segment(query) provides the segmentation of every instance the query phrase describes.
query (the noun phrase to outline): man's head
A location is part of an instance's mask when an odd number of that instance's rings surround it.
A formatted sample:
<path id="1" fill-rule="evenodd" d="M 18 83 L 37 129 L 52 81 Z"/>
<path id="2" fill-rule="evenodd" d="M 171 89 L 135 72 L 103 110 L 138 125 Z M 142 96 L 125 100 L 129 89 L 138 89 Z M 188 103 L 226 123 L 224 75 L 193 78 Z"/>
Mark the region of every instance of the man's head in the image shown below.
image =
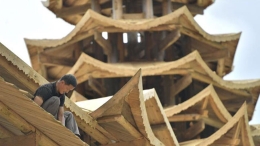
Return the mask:
<path id="1" fill-rule="evenodd" d="M 70 74 L 67 74 L 65 75 L 58 80 L 57 85 L 57 89 L 60 94 L 68 93 L 68 92 L 73 90 L 77 85 L 77 81 L 75 77 L 74 76 Z"/>

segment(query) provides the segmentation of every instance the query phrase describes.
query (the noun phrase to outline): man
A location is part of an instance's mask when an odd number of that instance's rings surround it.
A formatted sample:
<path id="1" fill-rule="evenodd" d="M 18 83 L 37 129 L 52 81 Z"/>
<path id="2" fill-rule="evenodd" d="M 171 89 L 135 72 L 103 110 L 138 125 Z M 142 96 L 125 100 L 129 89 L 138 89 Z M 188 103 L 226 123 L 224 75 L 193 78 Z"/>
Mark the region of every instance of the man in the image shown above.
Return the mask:
<path id="1" fill-rule="evenodd" d="M 39 87 L 36 91 L 34 95 L 34 102 L 35 102 L 44 109 L 51 114 L 65 126 L 69 129 L 75 134 L 80 137 L 80 136 L 77 124 L 71 112 L 67 111 L 64 112 L 64 109 L 65 93 L 69 93 L 67 92 L 74 90 L 77 84 L 76 78 L 72 75 L 68 74 L 60 78 L 58 81 L 46 84 Z"/>

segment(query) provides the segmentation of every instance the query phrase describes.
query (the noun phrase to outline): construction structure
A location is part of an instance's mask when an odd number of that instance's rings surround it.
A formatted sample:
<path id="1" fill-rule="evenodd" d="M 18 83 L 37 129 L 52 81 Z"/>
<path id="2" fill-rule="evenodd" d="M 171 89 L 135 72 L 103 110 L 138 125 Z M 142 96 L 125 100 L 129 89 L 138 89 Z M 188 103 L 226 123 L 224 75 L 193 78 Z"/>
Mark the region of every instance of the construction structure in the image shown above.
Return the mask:
<path id="1" fill-rule="evenodd" d="M 259 145 L 259 128 L 255 126 L 250 127 L 248 122 L 252 117 L 260 91 L 260 80 L 240 81 L 223 81 L 223 76 L 231 72 L 237 45 L 241 34 L 211 35 L 204 31 L 192 17 L 197 14 L 203 14 L 203 10 L 213 2 L 211 0 L 177 1 L 166 0 L 158 1 L 145 0 L 141 1 L 103 0 L 96 1 L 80 0 L 49 0 L 49 9 L 69 23 L 74 24 L 75 28 L 66 36 L 58 40 L 39 40 L 25 39 L 32 65 L 32 69 L 5 47 L 0 44 L 0 75 L 1 79 L 0 98 L 0 144 L 10 145 L 26 141 L 25 145 L 63 145 L 119 146 L 127 145 L 131 146 L 156 145 L 167 146 L 242 145 Z M 65 99 L 65 108 L 73 113 L 80 129 L 82 137 L 80 139 L 63 126 L 49 114 L 31 100 L 33 94 L 40 85 L 57 80 L 66 73 L 74 74 L 79 82 L 76 90 Z M 107 40 L 103 35 L 107 33 Z"/>

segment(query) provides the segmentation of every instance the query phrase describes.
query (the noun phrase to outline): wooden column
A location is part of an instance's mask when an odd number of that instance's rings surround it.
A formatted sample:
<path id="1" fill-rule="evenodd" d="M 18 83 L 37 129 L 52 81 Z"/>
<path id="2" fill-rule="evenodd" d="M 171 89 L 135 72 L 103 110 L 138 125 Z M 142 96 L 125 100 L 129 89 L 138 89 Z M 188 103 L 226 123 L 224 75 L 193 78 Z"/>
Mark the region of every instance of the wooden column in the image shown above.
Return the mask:
<path id="1" fill-rule="evenodd" d="M 152 0 L 143 0 L 143 10 L 144 16 L 146 19 L 153 18 L 154 14 L 153 13 L 153 4 Z"/>
<path id="2" fill-rule="evenodd" d="M 122 0 L 112 0 L 112 9 L 113 13 L 112 18 L 115 19 L 122 19 L 123 13 Z"/>
<path id="3" fill-rule="evenodd" d="M 91 9 L 99 13 L 101 13 L 101 8 L 100 7 L 99 0 L 91 0 Z"/>

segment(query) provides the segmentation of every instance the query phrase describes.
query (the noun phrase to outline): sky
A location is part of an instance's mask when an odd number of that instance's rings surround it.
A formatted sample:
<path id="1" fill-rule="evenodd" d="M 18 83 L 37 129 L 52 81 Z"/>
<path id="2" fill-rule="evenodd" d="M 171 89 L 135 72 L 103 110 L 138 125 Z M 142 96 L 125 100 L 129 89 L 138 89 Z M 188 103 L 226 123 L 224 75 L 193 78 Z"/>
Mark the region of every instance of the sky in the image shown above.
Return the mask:
<path id="1" fill-rule="evenodd" d="M 260 46 L 258 34 L 260 34 L 260 21 L 257 16 L 260 4 L 259 0 L 244 1 L 242 0 L 216 0 L 213 5 L 209 6 L 204 12 L 204 15 L 199 15 L 194 18 L 204 30 L 209 33 L 212 34 L 233 33 L 242 32 L 242 33 L 236 53 L 233 65 L 234 65 L 233 72 L 227 75 L 224 79 L 229 80 L 258 79 L 260 79 L 260 67 L 256 66 L 260 61 Z M 57 18 L 54 14 L 42 5 L 41 0 L 0 0 L 0 42 L 12 51 L 29 65 L 31 65 L 24 39 L 24 38 L 37 39 L 59 39 L 67 35 L 75 27 L 67 23 L 61 19 Z M 260 124 L 260 118 L 257 119 L 255 115 L 260 115 L 260 105 L 257 104 L 253 119 L 249 124 Z"/>

